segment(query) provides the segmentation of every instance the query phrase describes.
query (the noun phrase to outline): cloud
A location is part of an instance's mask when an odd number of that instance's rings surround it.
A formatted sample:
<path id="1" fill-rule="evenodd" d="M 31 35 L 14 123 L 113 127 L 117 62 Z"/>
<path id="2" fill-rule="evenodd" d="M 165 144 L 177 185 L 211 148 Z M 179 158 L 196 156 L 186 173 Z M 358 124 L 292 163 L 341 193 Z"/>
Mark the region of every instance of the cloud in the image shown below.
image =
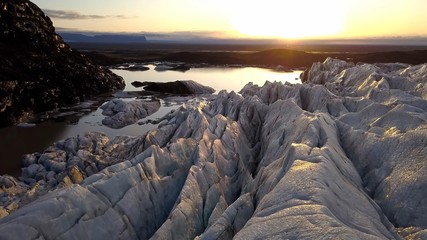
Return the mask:
<path id="1" fill-rule="evenodd" d="M 46 15 L 47 15 L 52 18 L 61 19 L 73 20 L 92 19 L 100 19 L 113 18 L 126 19 L 133 18 L 128 16 L 122 15 L 90 15 L 82 14 L 78 12 L 74 11 L 55 10 L 47 9 L 43 9 Z"/>
<path id="2" fill-rule="evenodd" d="M 55 27 L 56 31 L 67 32 L 78 32 L 81 30 L 77 28 L 59 27 Z"/>

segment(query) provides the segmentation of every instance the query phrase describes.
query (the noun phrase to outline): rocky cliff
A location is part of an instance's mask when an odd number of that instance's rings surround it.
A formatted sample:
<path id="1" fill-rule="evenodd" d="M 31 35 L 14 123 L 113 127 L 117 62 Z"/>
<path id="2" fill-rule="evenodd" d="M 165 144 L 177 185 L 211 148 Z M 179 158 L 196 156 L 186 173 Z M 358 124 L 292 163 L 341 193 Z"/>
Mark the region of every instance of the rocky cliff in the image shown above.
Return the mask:
<path id="1" fill-rule="evenodd" d="M 427 161 L 427 102 L 426 98 L 427 64 L 415 66 L 400 64 L 355 64 L 328 58 L 324 63 L 316 63 L 306 73 L 306 83 L 298 85 L 267 83 L 262 87 L 248 83 L 240 94 L 221 92 L 215 100 L 206 105 L 202 103 L 196 107 L 183 107 L 167 115 L 158 128 L 141 137 L 121 137 L 110 142 L 101 135 L 95 133 L 58 142 L 41 155 L 30 157 L 24 172 L 37 173 L 37 169 L 43 169 L 51 175 L 52 182 L 46 183 L 47 176 L 34 174 L 22 176 L 26 183 L 2 180 L 3 197 L 18 187 L 38 186 L 40 192 L 59 183 L 66 186 L 42 196 L 0 220 L 0 238 L 11 239 L 255 239 L 398 239 L 427 239 Z M 55 173 L 58 164 L 69 170 Z M 69 168 L 81 174 L 77 179 Z"/>
<path id="2" fill-rule="evenodd" d="M 93 63 L 86 57 L 80 53 L 71 49 L 55 31 L 51 21 L 37 6 L 27 0 L 9 0 L 0 2 L 0 126 L 6 126 L 30 118 L 33 113 L 55 108 L 80 101 L 91 96 L 123 87 L 124 83 L 122 79 L 111 72 Z"/>

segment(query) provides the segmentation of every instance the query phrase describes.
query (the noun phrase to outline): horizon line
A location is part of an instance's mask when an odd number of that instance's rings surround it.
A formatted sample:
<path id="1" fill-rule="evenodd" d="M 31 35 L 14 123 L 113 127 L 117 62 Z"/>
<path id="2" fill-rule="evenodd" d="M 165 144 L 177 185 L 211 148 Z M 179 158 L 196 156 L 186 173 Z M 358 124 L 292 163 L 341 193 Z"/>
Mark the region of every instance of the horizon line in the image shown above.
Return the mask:
<path id="1" fill-rule="evenodd" d="M 292 39 L 270 38 L 233 37 L 227 36 L 219 36 L 218 31 L 187 31 L 165 32 L 101 32 L 62 28 L 57 28 L 56 32 L 60 35 L 64 33 L 75 34 L 79 34 L 91 37 L 101 35 L 145 36 L 147 42 L 165 42 L 211 44 L 218 43 L 225 43 L 236 44 L 236 42 L 241 42 L 241 44 L 255 43 L 262 44 L 287 44 L 291 45 L 298 44 L 320 44 L 325 45 L 329 44 L 348 45 L 360 45 L 364 44 L 369 45 L 399 45 L 422 46 L 427 46 L 427 36 L 379 36 L 375 37 L 333 38 Z"/>
<path id="2" fill-rule="evenodd" d="M 343 41 L 366 40 L 427 40 L 427 35 L 423 36 L 423 35 L 402 36 L 398 35 L 392 36 L 364 36 L 342 37 L 339 36 L 335 37 L 327 36 L 323 37 L 291 38 L 270 37 L 266 37 L 236 36 L 231 36 L 230 32 L 224 31 L 201 31 L 197 30 L 183 31 L 157 32 L 147 32 L 143 31 L 135 32 L 124 32 L 106 31 L 84 30 L 69 28 L 56 27 L 56 32 L 81 34 L 89 36 L 102 35 L 124 35 L 143 36 L 153 38 L 189 38 L 228 40 L 238 40 L 242 39 L 247 40 L 266 40 L 289 41 L 325 41 L 336 40 Z"/>

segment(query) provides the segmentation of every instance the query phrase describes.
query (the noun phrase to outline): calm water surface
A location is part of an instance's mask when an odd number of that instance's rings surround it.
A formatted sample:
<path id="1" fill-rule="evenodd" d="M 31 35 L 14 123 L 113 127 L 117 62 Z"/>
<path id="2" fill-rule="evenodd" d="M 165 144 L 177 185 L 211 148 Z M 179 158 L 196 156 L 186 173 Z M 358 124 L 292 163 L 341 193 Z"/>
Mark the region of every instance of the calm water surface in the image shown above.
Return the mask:
<path id="1" fill-rule="evenodd" d="M 132 136 L 141 135 L 158 126 L 154 124 L 147 124 L 141 125 L 135 124 L 119 129 L 112 129 L 104 126 L 100 123 L 104 117 L 101 113 L 102 111 L 98 109 L 81 117 L 76 123 L 70 124 L 66 122 L 58 122 L 50 121 L 39 124 L 33 127 L 25 128 L 15 126 L 6 128 L 0 128 L 0 174 L 7 174 L 18 176 L 20 172 L 21 165 L 20 161 L 22 154 L 37 152 L 41 152 L 54 142 L 69 137 L 73 137 L 88 131 L 97 131 L 106 133 L 110 139 L 118 135 L 128 135 Z M 153 66 L 149 64 L 150 70 L 141 72 L 139 71 L 134 72 L 125 70 L 113 70 L 114 73 L 121 76 L 125 79 L 126 85 L 124 91 L 139 91 L 142 89 L 133 87 L 130 83 L 134 81 L 145 81 L 166 82 L 180 80 L 193 80 L 207 86 L 213 87 L 217 92 L 223 89 L 238 92 L 243 86 L 249 82 L 260 85 L 264 84 L 266 80 L 296 83 L 300 83 L 299 76 L 302 71 L 286 72 L 278 72 L 274 70 L 250 67 L 240 68 L 222 68 L 218 67 L 202 68 L 193 68 L 185 72 L 168 71 L 160 72 L 155 71 Z M 161 100 L 161 107 L 159 111 L 148 117 L 148 119 L 155 119 L 160 118 L 172 110 L 176 109 L 182 104 L 178 103 L 167 103 Z"/>
<path id="2" fill-rule="evenodd" d="M 179 80 L 193 80 L 199 83 L 213 88 L 218 91 L 224 89 L 228 91 L 232 91 L 239 92 L 248 82 L 252 82 L 261 86 L 267 81 L 277 81 L 295 83 L 300 83 L 300 79 L 299 77 L 302 71 L 286 72 L 280 72 L 269 69 L 258 68 L 254 67 L 233 67 L 227 68 L 223 67 L 197 68 L 193 68 L 186 72 L 168 71 L 159 72 L 155 71 L 153 65 L 148 65 L 150 70 L 142 72 L 134 72 L 123 70 L 113 70 L 114 73 L 121 76 L 125 79 L 126 83 L 125 91 L 131 91 L 140 90 L 140 88 L 133 87 L 130 83 L 134 81 L 144 81 L 167 82 Z"/>

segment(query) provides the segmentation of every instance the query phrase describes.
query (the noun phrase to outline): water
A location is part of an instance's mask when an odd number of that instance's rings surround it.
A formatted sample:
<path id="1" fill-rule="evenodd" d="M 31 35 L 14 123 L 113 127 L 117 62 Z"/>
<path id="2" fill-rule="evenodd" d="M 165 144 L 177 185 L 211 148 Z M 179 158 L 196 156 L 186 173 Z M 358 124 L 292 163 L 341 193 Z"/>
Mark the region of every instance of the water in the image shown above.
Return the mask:
<path id="1" fill-rule="evenodd" d="M 106 133 L 110 139 L 118 135 L 127 135 L 132 136 L 141 135 L 158 126 L 154 124 L 147 124 L 141 125 L 135 124 L 119 129 L 112 129 L 104 126 L 100 123 L 104 117 L 101 113 L 100 108 L 83 116 L 73 124 L 65 122 L 58 122 L 50 121 L 39 124 L 33 127 L 25 128 L 15 126 L 6 128 L 0 128 L 0 174 L 8 174 L 16 176 L 20 174 L 21 165 L 20 161 L 22 154 L 37 152 L 41 152 L 54 142 L 69 137 L 73 137 L 88 131 L 97 131 Z M 238 68 L 211 67 L 209 68 L 194 68 L 184 72 L 169 71 L 161 72 L 154 71 L 154 66 L 149 65 L 150 70 L 142 72 L 135 72 L 124 70 L 113 70 L 114 73 L 121 76 L 125 79 L 126 85 L 124 91 L 140 91 L 142 88 L 135 88 L 130 83 L 134 81 L 145 81 L 166 82 L 180 80 L 193 80 L 207 86 L 213 87 L 217 92 L 223 89 L 238 92 L 247 82 L 253 82 L 254 84 L 263 85 L 266 80 L 296 83 L 300 82 L 299 77 L 301 71 L 289 72 L 279 72 L 272 70 L 252 67 Z M 178 103 L 161 101 L 161 106 L 160 110 L 147 118 L 150 119 L 156 119 L 162 117 L 172 110 L 176 109 L 182 104 Z"/>
<path id="2" fill-rule="evenodd" d="M 121 76 L 125 79 L 126 83 L 125 91 L 138 91 L 141 89 L 133 87 L 130 83 L 134 81 L 143 81 L 166 82 L 181 80 L 193 80 L 203 85 L 209 86 L 218 91 L 224 89 L 228 91 L 232 91 L 239 92 L 248 82 L 252 82 L 261 86 L 267 81 L 277 81 L 295 83 L 300 83 L 299 77 L 302 71 L 285 72 L 281 72 L 270 69 L 251 67 L 231 67 L 227 68 L 223 67 L 197 68 L 193 68 L 185 72 L 169 71 L 159 72 L 155 71 L 153 65 L 148 65 L 150 70 L 142 72 L 134 72 L 123 70 L 113 70 L 114 73 Z"/>

